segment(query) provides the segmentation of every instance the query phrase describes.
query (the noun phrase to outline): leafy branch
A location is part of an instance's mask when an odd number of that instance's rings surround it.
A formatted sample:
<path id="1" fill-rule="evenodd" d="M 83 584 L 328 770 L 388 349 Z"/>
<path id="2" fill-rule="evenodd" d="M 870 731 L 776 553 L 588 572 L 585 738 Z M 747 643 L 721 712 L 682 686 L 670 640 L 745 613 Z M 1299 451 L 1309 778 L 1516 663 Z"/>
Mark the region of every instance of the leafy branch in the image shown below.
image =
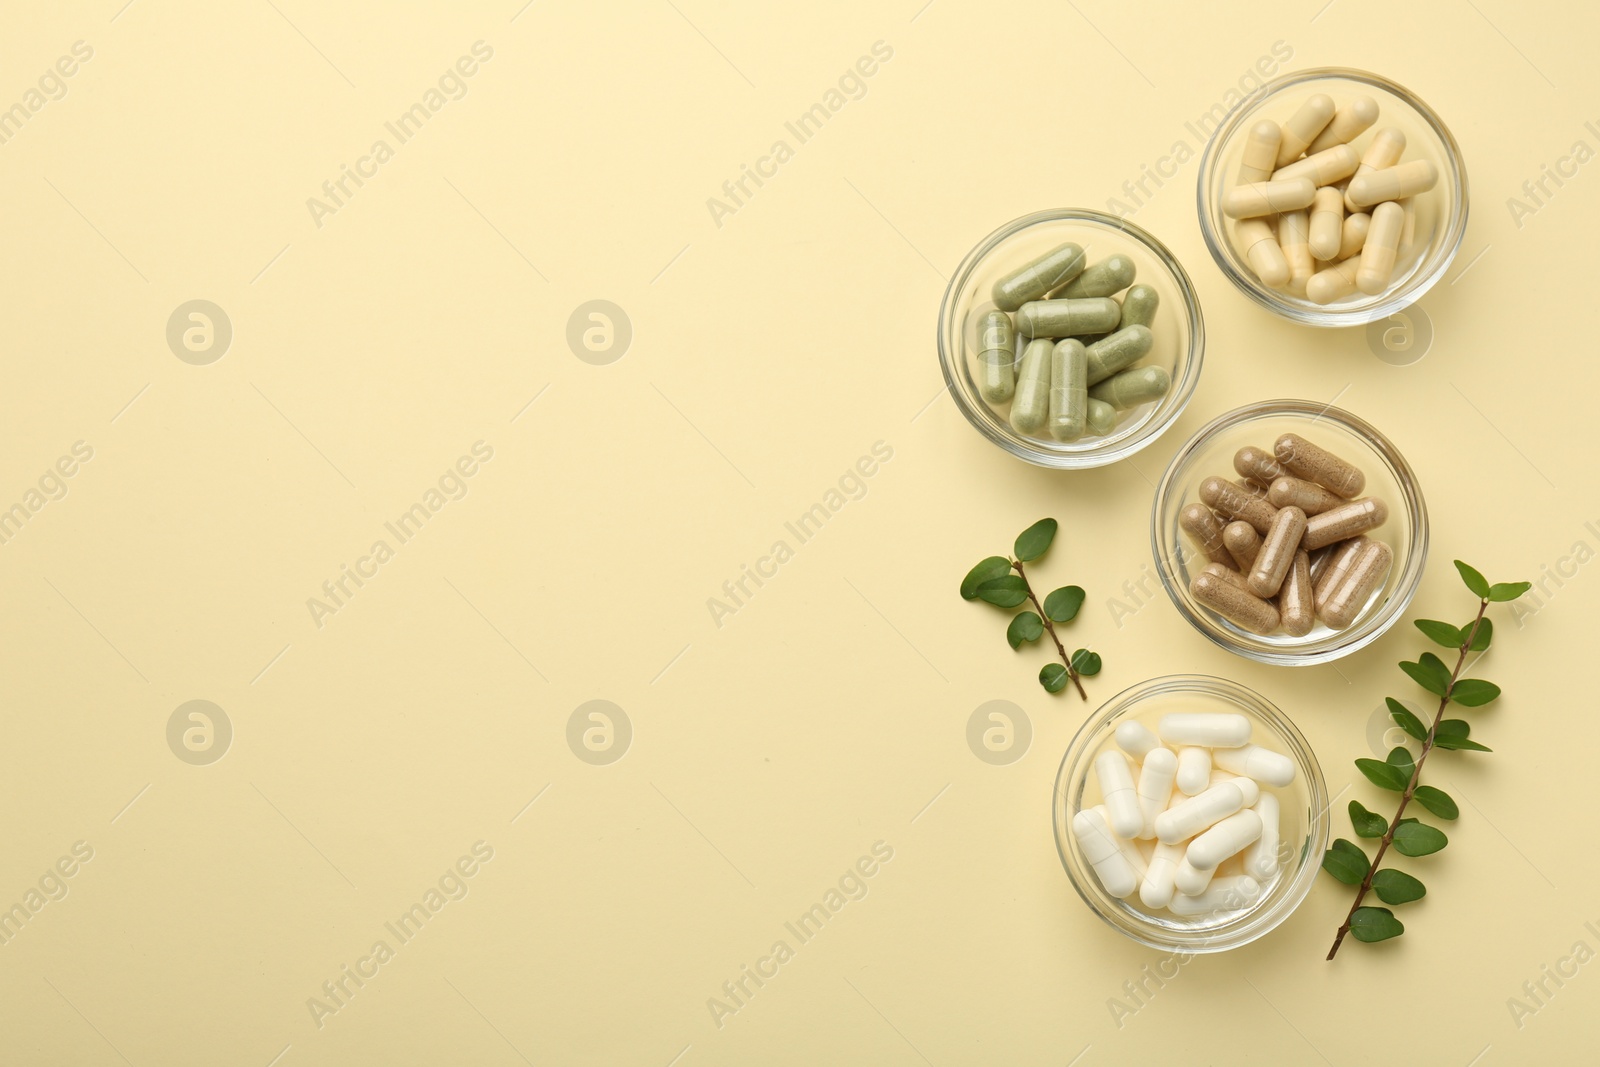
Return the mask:
<path id="1" fill-rule="evenodd" d="M 1029 527 L 1016 538 L 1013 557 L 989 556 L 973 567 L 962 581 L 960 591 L 964 600 L 979 600 L 1007 610 L 1031 603 L 1033 608 L 1013 615 L 1005 635 L 1013 651 L 1038 640 L 1048 631 L 1062 662 L 1047 664 L 1039 673 L 1039 682 L 1048 692 L 1057 693 L 1070 681 L 1084 700 L 1088 699 L 1080 678 L 1097 674 L 1103 668 L 1100 655 L 1080 647 L 1069 656 L 1056 628 L 1075 619 L 1087 596 L 1080 586 L 1059 587 L 1040 600 L 1030 583 L 1024 564 L 1037 561 L 1049 549 L 1059 526 L 1054 518 L 1045 518 Z"/>
<path id="2" fill-rule="evenodd" d="M 1489 584 L 1478 571 L 1458 560 L 1454 562 L 1466 586 L 1479 600 L 1476 616 L 1463 627 L 1434 620 L 1414 620 L 1418 629 L 1437 645 L 1457 651 L 1457 660 L 1452 670 L 1433 652 L 1425 652 L 1416 660 L 1398 664 L 1415 683 L 1440 700 L 1431 723 L 1426 727 L 1403 703 L 1391 697 L 1385 698 L 1392 719 L 1422 746 L 1414 758 L 1405 746 L 1392 749 L 1385 760 L 1357 759 L 1354 764 L 1371 783 L 1401 795 L 1394 817 L 1387 822 L 1354 799 L 1349 804 L 1350 819 L 1358 837 L 1380 839 L 1370 863 L 1362 846 L 1341 837 L 1324 855 L 1321 867 L 1344 884 L 1358 886 L 1350 909 L 1325 959 L 1332 960 L 1348 934 L 1363 942 L 1381 941 L 1401 935 L 1405 928 L 1389 908 L 1364 905 L 1370 891 L 1386 904 L 1401 904 L 1421 898 L 1427 890 L 1420 880 L 1395 868 L 1379 868 L 1389 848 L 1409 858 L 1437 853 L 1449 843 L 1443 831 L 1404 814 L 1412 799 L 1439 819 L 1450 821 L 1460 816 L 1456 802 L 1443 791 L 1420 783 L 1423 764 L 1434 749 L 1489 752 L 1489 748 L 1471 739 L 1467 720 L 1443 718 L 1450 703 L 1469 709 L 1489 704 L 1500 696 L 1500 687 L 1485 680 L 1460 677 L 1469 655 L 1489 649 L 1494 627 L 1486 614 L 1489 604 L 1514 601 L 1530 588 L 1530 582 Z"/>

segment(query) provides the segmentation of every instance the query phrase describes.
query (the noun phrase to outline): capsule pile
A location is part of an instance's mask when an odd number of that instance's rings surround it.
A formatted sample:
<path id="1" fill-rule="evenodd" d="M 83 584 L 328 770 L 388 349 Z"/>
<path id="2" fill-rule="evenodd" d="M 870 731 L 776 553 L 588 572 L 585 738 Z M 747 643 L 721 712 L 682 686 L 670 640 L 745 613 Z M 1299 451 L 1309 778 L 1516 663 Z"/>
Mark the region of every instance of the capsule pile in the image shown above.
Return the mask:
<path id="1" fill-rule="evenodd" d="M 1380 498 L 1360 496 L 1366 485 L 1365 475 L 1352 464 L 1291 432 L 1278 437 L 1272 453 L 1248 446 L 1235 453 L 1234 465 L 1239 481 L 1209 476 L 1199 486 L 1200 501 L 1183 507 L 1178 524 L 1209 562 L 1190 580 L 1190 592 L 1199 602 L 1248 631 L 1263 635 L 1281 631 L 1293 637 L 1306 636 L 1319 620 L 1334 631 L 1349 627 L 1384 583 L 1394 560 L 1388 544 L 1364 535 L 1386 522 L 1389 508 Z"/>
<path id="2" fill-rule="evenodd" d="M 1153 287 L 1134 283 L 1136 267 L 1130 256 L 1115 254 L 1089 266 L 1082 246 L 1068 242 L 997 280 L 991 291 L 995 308 L 983 313 L 977 325 L 979 390 L 986 401 L 998 409 L 1009 403 L 1008 421 L 1017 434 L 1066 442 L 1113 433 L 1120 413 L 1161 398 L 1172 386 L 1168 371 L 1158 366 L 1135 366 L 1154 346 L 1152 329 L 1160 298 Z"/>

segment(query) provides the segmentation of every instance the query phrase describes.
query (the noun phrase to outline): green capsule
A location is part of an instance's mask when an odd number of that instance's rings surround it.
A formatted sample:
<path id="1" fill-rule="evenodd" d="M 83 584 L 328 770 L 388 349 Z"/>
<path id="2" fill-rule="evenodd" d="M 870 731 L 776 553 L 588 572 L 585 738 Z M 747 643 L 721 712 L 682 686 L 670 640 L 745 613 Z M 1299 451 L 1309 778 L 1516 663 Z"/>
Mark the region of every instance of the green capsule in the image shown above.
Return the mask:
<path id="1" fill-rule="evenodd" d="M 1089 398 L 1087 402 L 1086 424 L 1088 433 L 1095 436 L 1107 436 L 1114 430 L 1118 411 L 1110 404 L 1097 399 Z"/>
<path id="2" fill-rule="evenodd" d="M 1151 350 L 1153 343 L 1153 334 L 1147 326 L 1133 325 L 1109 335 L 1088 346 L 1088 383 L 1092 386 L 1131 366 Z"/>
<path id="3" fill-rule="evenodd" d="M 992 288 L 992 300 L 1001 311 L 1014 312 L 1026 302 L 1041 298 L 1050 290 L 1066 284 L 1083 272 L 1086 260 L 1083 249 L 1075 243 L 1066 243 L 996 281 Z"/>
<path id="4" fill-rule="evenodd" d="M 1116 301 L 1108 298 L 1030 301 L 1016 312 L 1016 329 L 1025 337 L 1059 338 L 1108 332 L 1114 329 L 1120 318 L 1121 310 Z"/>
<path id="5" fill-rule="evenodd" d="M 984 398 L 992 403 L 1002 403 L 1012 398 L 1015 384 L 1015 366 L 1014 329 L 1008 314 L 992 309 L 981 318 L 978 330 L 978 355 L 980 391 Z"/>
<path id="6" fill-rule="evenodd" d="M 1064 442 L 1074 441 L 1084 435 L 1087 412 L 1087 351 L 1080 341 L 1070 338 L 1056 343 L 1052 351 L 1051 376 L 1049 398 L 1048 427 L 1051 437 Z"/>
<path id="7" fill-rule="evenodd" d="M 1106 297 L 1127 288 L 1133 281 L 1136 273 L 1135 263 L 1126 255 L 1116 254 L 1085 269 L 1071 283 L 1052 295 L 1055 299 L 1070 298 Z"/>
<path id="8" fill-rule="evenodd" d="M 1024 435 L 1037 434 L 1044 426 L 1048 415 L 1051 372 L 1052 342 L 1046 339 L 1038 339 L 1030 342 L 1024 350 L 1019 366 L 1014 398 L 1010 414 L 1010 424 L 1015 431 Z"/>
<path id="9" fill-rule="evenodd" d="M 1164 396 L 1170 387 L 1170 375 L 1160 367 L 1148 366 L 1125 370 L 1092 387 L 1089 394 L 1091 398 L 1107 402 L 1121 411 Z"/>
<path id="10" fill-rule="evenodd" d="M 1120 327 L 1124 329 L 1132 325 L 1152 326 L 1159 304 L 1159 294 L 1153 287 L 1141 284 L 1131 287 L 1123 297 Z"/>

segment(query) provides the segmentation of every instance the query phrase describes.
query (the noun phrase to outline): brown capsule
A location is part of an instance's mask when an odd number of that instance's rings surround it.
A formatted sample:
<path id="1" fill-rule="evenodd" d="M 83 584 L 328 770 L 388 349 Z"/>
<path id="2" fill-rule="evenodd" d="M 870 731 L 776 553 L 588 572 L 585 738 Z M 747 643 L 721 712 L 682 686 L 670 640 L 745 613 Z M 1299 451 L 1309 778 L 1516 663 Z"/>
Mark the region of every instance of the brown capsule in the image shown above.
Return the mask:
<path id="1" fill-rule="evenodd" d="M 1323 512 L 1309 519 L 1302 546 L 1309 551 L 1364 533 L 1383 524 L 1388 516 L 1388 509 L 1384 502 L 1376 498 L 1369 497 L 1344 504 L 1337 508 Z"/>
<path id="2" fill-rule="evenodd" d="M 1249 523 L 1241 521 L 1229 522 L 1223 531 L 1223 540 L 1226 548 L 1240 572 L 1248 573 L 1253 566 L 1262 544 L 1262 538 Z"/>
<path id="3" fill-rule="evenodd" d="M 1274 506 L 1281 508 L 1293 505 L 1298 507 L 1310 517 L 1343 504 L 1344 500 L 1316 483 L 1291 476 L 1285 476 L 1274 481 L 1268 489 L 1267 498 Z"/>
<path id="4" fill-rule="evenodd" d="M 1275 606 L 1213 574 L 1202 572 L 1193 579 L 1190 588 L 1196 599 L 1214 611 L 1245 629 L 1258 634 L 1269 634 L 1279 627 L 1279 613 Z"/>
<path id="5" fill-rule="evenodd" d="M 1286 476 L 1288 472 L 1267 452 L 1252 446 L 1245 446 L 1236 452 L 1233 462 L 1235 470 L 1246 483 L 1265 490 L 1278 478 Z"/>
<path id="6" fill-rule="evenodd" d="M 1356 554 L 1343 580 L 1329 591 L 1326 597 L 1318 603 L 1318 616 L 1331 628 L 1341 630 L 1351 625 L 1374 592 L 1380 588 L 1387 576 L 1393 560 L 1393 552 L 1385 542 L 1368 539 Z"/>
<path id="7" fill-rule="evenodd" d="M 1313 594 L 1315 602 L 1320 605 L 1334 587 L 1343 581 L 1360 550 L 1370 540 L 1362 535 L 1339 542 L 1323 550 L 1322 568 L 1313 581 Z"/>
<path id="8" fill-rule="evenodd" d="M 1238 589 L 1248 591 L 1247 579 L 1241 572 L 1217 563 L 1208 563 L 1200 573 L 1213 575 Z"/>
<path id="9" fill-rule="evenodd" d="M 1232 566 L 1232 559 L 1224 546 L 1222 525 L 1210 509 L 1203 504 L 1192 503 L 1181 509 L 1179 517 L 1179 526 L 1210 561 L 1227 566 Z"/>
<path id="10" fill-rule="evenodd" d="M 1365 486 L 1365 476 L 1359 469 L 1337 456 L 1311 443 L 1298 435 L 1290 433 L 1277 438 L 1274 449 L 1276 458 L 1289 473 L 1314 482 L 1346 499 L 1355 498 Z"/>
<path id="11" fill-rule="evenodd" d="M 1310 571 L 1309 554 L 1303 550 L 1298 550 L 1278 595 L 1277 601 L 1282 627 L 1286 634 L 1293 637 L 1301 637 L 1310 632 L 1315 622 L 1315 604 Z"/>
<path id="12" fill-rule="evenodd" d="M 1217 477 L 1209 477 L 1200 484 L 1199 493 L 1201 501 L 1230 520 L 1242 520 L 1247 522 L 1263 535 L 1269 530 L 1277 511 L 1265 498 L 1254 495 L 1236 483 Z"/>
<path id="13" fill-rule="evenodd" d="M 1279 510 L 1270 529 L 1264 537 L 1261 549 L 1248 578 L 1249 589 L 1258 597 L 1267 598 L 1277 594 L 1300 546 L 1301 538 L 1305 531 L 1307 522 L 1306 514 L 1299 507 L 1289 506 Z"/>

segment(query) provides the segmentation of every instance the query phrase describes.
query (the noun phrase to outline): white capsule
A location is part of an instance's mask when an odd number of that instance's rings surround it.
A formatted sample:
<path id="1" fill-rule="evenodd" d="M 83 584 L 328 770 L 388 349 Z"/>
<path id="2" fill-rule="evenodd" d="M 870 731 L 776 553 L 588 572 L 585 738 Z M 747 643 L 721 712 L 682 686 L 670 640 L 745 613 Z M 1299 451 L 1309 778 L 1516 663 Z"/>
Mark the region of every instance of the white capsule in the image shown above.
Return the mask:
<path id="1" fill-rule="evenodd" d="M 1205 890 L 1215 874 L 1214 868 L 1200 869 L 1192 865 L 1185 856 L 1178 864 L 1174 875 L 1175 893 L 1193 896 L 1201 893 Z"/>
<path id="2" fill-rule="evenodd" d="M 1143 827 L 1138 837 L 1151 839 L 1154 835 L 1154 818 L 1167 809 L 1171 797 L 1178 761 L 1177 757 L 1171 750 L 1164 747 L 1156 747 L 1145 757 L 1138 781 L 1137 792 L 1143 817 Z"/>
<path id="3" fill-rule="evenodd" d="M 1170 843 L 1181 841 L 1193 836 L 1244 807 L 1245 794 L 1236 782 L 1226 782 L 1207 789 L 1198 795 L 1182 801 L 1158 816 L 1155 821 L 1156 836 L 1159 841 Z"/>
<path id="4" fill-rule="evenodd" d="M 1163 716 L 1158 725 L 1158 732 L 1161 738 L 1169 743 L 1218 747 L 1236 747 L 1248 743 L 1251 733 L 1251 724 L 1245 716 L 1233 713 L 1174 713 Z"/>
<path id="5" fill-rule="evenodd" d="M 1248 807 L 1220 821 L 1191 841 L 1186 852 L 1186 861 L 1193 867 L 1200 870 L 1214 870 L 1223 860 L 1235 855 L 1261 836 L 1262 821 L 1257 813 Z"/>
<path id="6" fill-rule="evenodd" d="M 1109 749 L 1096 758 L 1094 768 L 1108 816 L 1108 823 L 1118 836 L 1129 840 L 1138 837 L 1143 827 L 1143 816 L 1128 761 L 1120 751 Z"/>
<path id="7" fill-rule="evenodd" d="M 1230 782 L 1239 787 L 1244 797 L 1243 807 L 1253 807 L 1260 795 L 1260 788 L 1258 782 L 1247 776 L 1242 776 L 1214 767 L 1209 778 L 1208 788 L 1226 782 Z"/>
<path id="8" fill-rule="evenodd" d="M 1080 847 L 1106 892 L 1117 898 L 1126 898 L 1137 890 L 1139 880 L 1130 862 L 1118 847 L 1106 821 L 1094 808 L 1078 812 L 1073 819 L 1073 830 Z"/>
<path id="9" fill-rule="evenodd" d="M 1248 744 L 1241 747 L 1228 749 L 1219 749 L 1212 754 L 1214 764 L 1224 770 L 1276 787 L 1285 787 L 1295 780 L 1295 764 L 1289 757 L 1254 744 Z"/>
<path id="10" fill-rule="evenodd" d="M 1166 907 L 1175 890 L 1175 876 L 1186 847 L 1181 843 L 1163 843 L 1157 842 L 1139 891 L 1140 900 L 1151 909 Z"/>
<path id="11" fill-rule="evenodd" d="M 1178 750 L 1176 761 L 1175 783 L 1179 791 L 1186 796 L 1195 796 L 1203 792 L 1209 787 L 1211 770 L 1211 753 L 1209 749 L 1199 746 L 1185 746 Z"/>
<path id="12" fill-rule="evenodd" d="M 1133 869 L 1137 877 L 1141 882 L 1147 873 L 1148 861 L 1136 842 L 1112 834 L 1119 850 Z M 1108 814 L 1104 805 L 1096 805 L 1092 810 L 1096 811 L 1109 826 Z"/>
<path id="13" fill-rule="evenodd" d="M 1159 744 L 1159 738 L 1140 722 L 1130 720 L 1119 723 L 1114 732 L 1115 743 L 1134 760 L 1141 760 Z"/>
<path id="14" fill-rule="evenodd" d="M 1280 809 L 1277 795 L 1263 792 L 1253 809 L 1261 819 L 1262 829 L 1260 837 L 1247 848 L 1243 855 L 1244 871 L 1264 885 L 1270 881 L 1277 871 L 1279 863 L 1280 833 Z"/>
<path id="15" fill-rule="evenodd" d="M 1203 893 L 1196 895 L 1176 893 L 1167 906 L 1175 914 L 1187 917 L 1205 915 L 1220 911 L 1233 910 L 1247 907 L 1255 902 L 1261 894 L 1261 885 L 1248 874 L 1214 878 Z"/>

